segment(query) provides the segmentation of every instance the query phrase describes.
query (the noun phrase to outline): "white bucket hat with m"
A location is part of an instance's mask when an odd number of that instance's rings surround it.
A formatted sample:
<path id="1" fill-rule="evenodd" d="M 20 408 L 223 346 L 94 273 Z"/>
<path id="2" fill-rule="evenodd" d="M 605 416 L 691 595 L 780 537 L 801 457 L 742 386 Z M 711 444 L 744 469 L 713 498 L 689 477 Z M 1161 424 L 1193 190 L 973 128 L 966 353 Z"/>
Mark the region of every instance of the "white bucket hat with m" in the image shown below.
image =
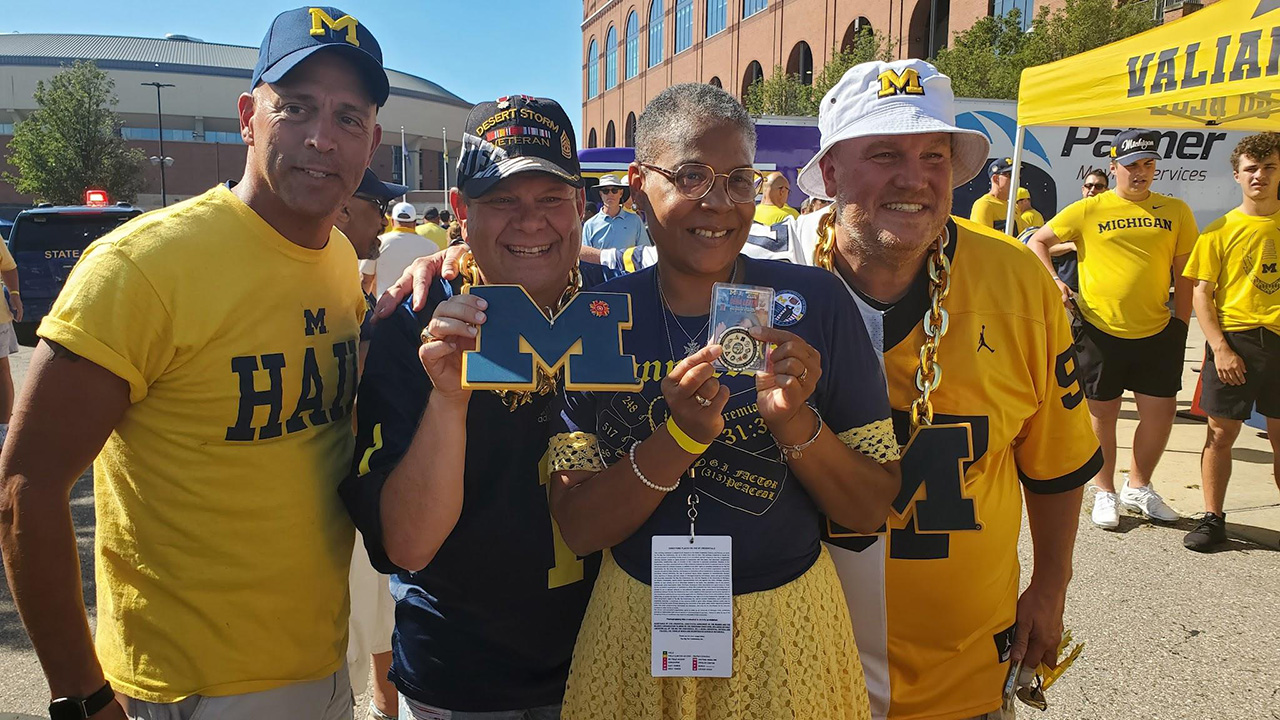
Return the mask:
<path id="1" fill-rule="evenodd" d="M 832 146 L 841 141 L 869 136 L 949 133 L 953 136 L 952 151 L 953 185 L 958 188 L 977 175 L 985 166 L 990 147 L 988 138 L 982 132 L 956 127 L 954 100 L 950 79 L 927 62 L 915 58 L 890 62 L 873 61 L 851 67 L 822 99 L 818 123 L 821 134 L 820 150 L 798 174 L 798 186 L 808 195 L 830 200 L 822 178 L 820 162 Z"/>

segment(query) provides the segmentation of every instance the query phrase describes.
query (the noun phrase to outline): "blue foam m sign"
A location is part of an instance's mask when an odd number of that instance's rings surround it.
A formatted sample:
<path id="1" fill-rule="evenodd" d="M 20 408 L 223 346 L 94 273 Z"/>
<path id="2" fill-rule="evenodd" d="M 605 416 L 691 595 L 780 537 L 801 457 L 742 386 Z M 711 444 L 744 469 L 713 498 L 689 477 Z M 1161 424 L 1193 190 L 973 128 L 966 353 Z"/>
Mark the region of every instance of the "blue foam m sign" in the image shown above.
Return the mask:
<path id="1" fill-rule="evenodd" d="M 484 285 L 470 288 L 469 292 L 487 300 L 486 320 L 476 337 L 476 349 L 462 354 L 462 386 L 467 389 L 536 390 L 538 365 L 551 374 L 565 367 L 564 388 L 572 390 L 639 391 L 643 384 L 637 377 L 634 356 L 622 354 L 622 331 L 632 326 L 631 297 L 625 293 L 580 292 L 549 321 L 521 285 Z"/>

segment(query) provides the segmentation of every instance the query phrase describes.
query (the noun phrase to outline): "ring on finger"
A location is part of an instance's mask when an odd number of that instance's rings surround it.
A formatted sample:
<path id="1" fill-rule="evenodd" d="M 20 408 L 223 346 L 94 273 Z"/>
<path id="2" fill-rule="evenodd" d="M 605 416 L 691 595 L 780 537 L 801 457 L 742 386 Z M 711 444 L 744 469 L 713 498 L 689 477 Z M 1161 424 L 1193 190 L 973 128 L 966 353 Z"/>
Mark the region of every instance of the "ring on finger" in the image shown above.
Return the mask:
<path id="1" fill-rule="evenodd" d="M 422 344 L 428 344 L 435 341 L 442 341 L 442 339 L 431 334 L 428 328 L 423 328 L 420 334 L 420 340 Z"/>
<path id="2" fill-rule="evenodd" d="M 701 406 L 705 408 L 711 406 L 712 401 L 695 393 L 694 398 L 698 403 Z"/>
<path id="3" fill-rule="evenodd" d="M 808 373 L 808 369 L 809 368 L 805 367 L 802 372 L 797 378 L 798 381 L 802 383 L 806 380 Z"/>

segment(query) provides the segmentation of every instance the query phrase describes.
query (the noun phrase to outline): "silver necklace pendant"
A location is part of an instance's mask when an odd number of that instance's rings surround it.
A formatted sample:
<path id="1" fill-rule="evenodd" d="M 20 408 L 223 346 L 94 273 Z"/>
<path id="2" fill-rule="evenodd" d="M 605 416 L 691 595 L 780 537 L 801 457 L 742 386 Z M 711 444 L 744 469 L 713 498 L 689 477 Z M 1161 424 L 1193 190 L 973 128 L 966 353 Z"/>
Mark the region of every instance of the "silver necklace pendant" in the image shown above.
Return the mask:
<path id="1" fill-rule="evenodd" d="M 698 352 L 703 346 L 695 339 L 691 339 L 684 347 L 684 355 L 686 358 Z"/>

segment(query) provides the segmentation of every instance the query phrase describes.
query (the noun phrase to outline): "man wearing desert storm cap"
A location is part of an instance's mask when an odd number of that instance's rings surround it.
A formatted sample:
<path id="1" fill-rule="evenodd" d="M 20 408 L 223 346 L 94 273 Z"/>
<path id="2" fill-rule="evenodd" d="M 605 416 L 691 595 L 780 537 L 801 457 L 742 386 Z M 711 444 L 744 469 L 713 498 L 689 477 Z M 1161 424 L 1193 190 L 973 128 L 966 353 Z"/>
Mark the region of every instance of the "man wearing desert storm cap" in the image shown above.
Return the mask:
<path id="1" fill-rule="evenodd" d="M 46 319 L 0 463 L 0 543 L 13 596 L 51 687 L 51 720 L 98 718 L 339 719 L 353 716 L 344 657 L 347 643 L 347 575 L 354 533 L 336 492 L 354 449 L 350 415 L 355 392 L 357 342 L 364 306 L 353 247 L 334 227 L 335 217 L 356 191 L 382 135 L 376 116 L 389 94 L 378 41 L 358 19 L 332 7 L 304 7 L 279 14 L 266 32 L 250 85 L 237 101 L 247 158 L 242 180 L 135 219 L 88 246 Z M 83 606 L 75 536 L 68 504 L 71 487 L 95 456 L 97 622 L 95 647 Z"/>
<path id="2" fill-rule="evenodd" d="M 846 591 L 875 718 L 950 720 L 1012 717 L 1002 706 L 1002 687 L 1012 663 L 1055 665 L 1082 489 L 1103 462 L 1083 403 L 1067 316 L 1055 287 L 1032 254 L 992 229 L 950 215 L 953 188 L 966 183 L 986 166 L 990 144 L 982 134 L 956 127 L 950 80 L 924 61 L 869 62 L 851 68 L 823 99 L 820 110 L 821 150 L 800 173 L 797 183 L 808 195 L 835 200 L 820 225 L 812 262 L 841 276 L 855 299 L 873 342 L 880 346 L 898 441 L 904 445 L 902 488 L 885 527 L 873 535 L 858 535 L 828 520 L 824 531 Z M 1019 596 L 1018 537 L 1024 488 L 1036 559 L 1029 588 Z"/>

